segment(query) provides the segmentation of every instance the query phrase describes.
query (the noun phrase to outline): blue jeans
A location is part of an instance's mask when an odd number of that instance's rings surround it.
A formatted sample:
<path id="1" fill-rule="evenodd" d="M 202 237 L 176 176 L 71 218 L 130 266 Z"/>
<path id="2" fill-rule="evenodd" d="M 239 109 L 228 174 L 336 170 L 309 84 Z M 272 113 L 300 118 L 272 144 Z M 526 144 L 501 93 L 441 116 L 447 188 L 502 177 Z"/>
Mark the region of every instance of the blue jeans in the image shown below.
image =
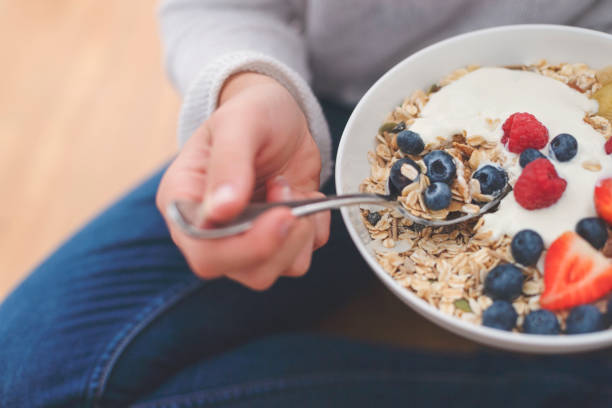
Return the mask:
<path id="1" fill-rule="evenodd" d="M 0 407 L 246 407 L 357 407 L 410 405 L 431 407 L 462 406 L 492 406 L 496 407 L 569 406 L 595 407 L 612 405 L 611 359 L 601 353 L 570 357 L 536 357 L 487 351 L 465 354 L 436 353 L 399 349 L 310 333 L 306 330 L 333 308 L 368 289 L 374 279 L 353 246 L 337 213 L 333 217 L 330 244 L 315 253 L 311 271 L 301 279 L 282 278 L 272 289 L 259 294 L 223 278 L 206 282 L 195 277 L 171 240 L 164 222 L 154 206 L 154 197 L 162 172 L 158 173 L 94 219 L 38 267 L 0 306 Z M 349 111 L 327 103 L 326 108 L 334 135 L 339 135 Z"/>

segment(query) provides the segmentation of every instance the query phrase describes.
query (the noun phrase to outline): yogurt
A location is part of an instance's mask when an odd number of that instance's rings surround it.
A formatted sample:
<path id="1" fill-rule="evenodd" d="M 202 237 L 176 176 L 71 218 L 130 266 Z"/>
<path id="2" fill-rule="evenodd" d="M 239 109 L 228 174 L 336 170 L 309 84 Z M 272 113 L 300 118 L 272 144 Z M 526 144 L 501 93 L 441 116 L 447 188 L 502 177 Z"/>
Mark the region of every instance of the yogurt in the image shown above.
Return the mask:
<path id="1" fill-rule="evenodd" d="M 606 155 L 603 146 L 606 139 L 583 120 L 585 115 L 597 113 L 598 103 L 559 81 L 533 72 L 487 67 L 478 69 L 451 83 L 432 95 L 419 116 L 409 129 L 419 133 L 425 143 L 434 142 L 437 137 L 449 138 L 465 130 L 468 136 L 478 135 L 489 141 L 500 142 L 503 135 L 502 124 L 514 112 L 528 112 L 535 116 L 549 130 L 549 141 L 560 133 L 569 133 L 576 138 L 578 145 L 577 155 L 569 161 L 564 163 L 551 159 L 559 175 L 567 181 L 567 188 L 558 202 L 549 207 L 536 210 L 526 210 L 518 204 L 511 193 L 503 199 L 497 212 L 484 215 L 484 228 L 492 231 L 496 238 L 506 234 L 511 236 L 523 229 L 528 228 L 538 231 L 547 246 L 565 231 L 573 230 L 580 219 L 596 215 L 593 200 L 593 192 L 596 181 L 612 174 L 612 160 Z M 516 180 L 522 170 L 517 161 L 506 168 L 512 181 Z M 589 171 L 582 167 L 584 161 L 599 163 L 603 168 L 597 172 Z M 541 152 L 548 154 L 548 144 Z M 505 150 L 510 158 L 516 155 Z"/>

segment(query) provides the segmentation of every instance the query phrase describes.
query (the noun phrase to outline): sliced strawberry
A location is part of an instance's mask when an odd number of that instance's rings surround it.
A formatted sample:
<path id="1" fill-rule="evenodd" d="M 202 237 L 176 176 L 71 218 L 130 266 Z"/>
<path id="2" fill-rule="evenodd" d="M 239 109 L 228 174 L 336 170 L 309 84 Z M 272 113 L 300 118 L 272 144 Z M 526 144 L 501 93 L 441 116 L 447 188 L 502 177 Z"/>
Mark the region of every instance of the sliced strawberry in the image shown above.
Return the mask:
<path id="1" fill-rule="evenodd" d="M 592 302 L 602 297 L 612 290 L 612 263 L 586 241 L 574 232 L 568 231 L 555 240 L 549 248 L 545 258 L 544 275 L 545 289 L 541 296 L 540 301 L 542 308 L 550 310 L 563 309 Z"/>
<path id="2" fill-rule="evenodd" d="M 612 178 L 606 178 L 598 181 L 595 187 L 594 194 L 594 198 L 595 206 L 596 210 L 600 217 L 607 221 L 610 224 L 612 224 Z"/>

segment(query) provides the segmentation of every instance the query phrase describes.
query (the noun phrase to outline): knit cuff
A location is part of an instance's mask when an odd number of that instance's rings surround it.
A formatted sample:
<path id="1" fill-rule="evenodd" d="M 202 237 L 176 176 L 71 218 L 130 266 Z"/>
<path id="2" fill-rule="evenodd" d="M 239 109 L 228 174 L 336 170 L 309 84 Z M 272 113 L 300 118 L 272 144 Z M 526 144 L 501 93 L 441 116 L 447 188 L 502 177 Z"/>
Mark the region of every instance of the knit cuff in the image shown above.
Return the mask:
<path id="1" fill-rule="evenodd" d="M 203 68 L 190 86 L 184 97 L 179 119 L 178 133 L 179 143 L 181 147 L 186 141 L 197 129 L 216 109 L 220 91 L 225 81 L 233 74 L 246 71 L 255 72 L 266 75 L 274 79 L 287 88 L 304 112 L 311 133 L 318 146 L 321 155 L 322 167 L 320 178 L 321 185 L 330 177 L 332 169 L 331 146 L 331 140 L 328 127 L 320 105 L 306 81 L 298 74 L 280 61 L 262 54 L 245 51 L 227 54 L 213 61 Z"/>

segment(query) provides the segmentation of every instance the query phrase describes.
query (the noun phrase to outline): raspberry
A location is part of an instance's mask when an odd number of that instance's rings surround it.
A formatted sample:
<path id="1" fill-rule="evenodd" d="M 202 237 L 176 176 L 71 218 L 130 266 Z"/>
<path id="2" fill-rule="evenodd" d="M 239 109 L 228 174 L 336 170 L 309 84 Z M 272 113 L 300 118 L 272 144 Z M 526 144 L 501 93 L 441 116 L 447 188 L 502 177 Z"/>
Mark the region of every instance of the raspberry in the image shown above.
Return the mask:
<path id="1" fill-rule="evenodd" d="M 515 113 L 506 119 L 502 127 L 504 134 L 501 140 L 502 144 L 507 145 L 509 151 L 519 154 L 527 148 L 533 148 L 537 150 L 541 149 L 547 145 L 549 135 L 547 128 L 532 115 L 528 113 Z"/>
<path id="2" fill-rule="evenodd" d="M 568 182 L 559 177 L 552 163 L 548 159 L 540 158 L 529 163 L 524 169 L 514 186 L 514 195 L 517 202 L 526 209 L 531 210 L 548 207 L 557 202 L 562 195 Z"/>

